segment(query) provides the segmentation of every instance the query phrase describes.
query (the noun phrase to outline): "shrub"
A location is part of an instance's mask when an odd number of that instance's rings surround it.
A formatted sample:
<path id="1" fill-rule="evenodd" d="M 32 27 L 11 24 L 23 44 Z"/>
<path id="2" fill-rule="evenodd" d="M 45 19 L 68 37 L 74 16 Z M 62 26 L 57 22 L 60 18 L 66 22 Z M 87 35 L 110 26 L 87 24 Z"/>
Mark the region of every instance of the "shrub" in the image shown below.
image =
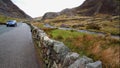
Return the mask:
<path id="1" fill-rule="evenodd" d="M 60 35 L 56 37 L 57 40 L 61 40 L 64 39 L 63 36 Z"/>
<path id="2" fill-rule="evenodd" d="M 89 29 L 93 29 L 100 30 L 101 28 L 102 27 L 98 24 L 94 23 L 90 23 L 86 25 L 88 26 L 85 28 Z"/>

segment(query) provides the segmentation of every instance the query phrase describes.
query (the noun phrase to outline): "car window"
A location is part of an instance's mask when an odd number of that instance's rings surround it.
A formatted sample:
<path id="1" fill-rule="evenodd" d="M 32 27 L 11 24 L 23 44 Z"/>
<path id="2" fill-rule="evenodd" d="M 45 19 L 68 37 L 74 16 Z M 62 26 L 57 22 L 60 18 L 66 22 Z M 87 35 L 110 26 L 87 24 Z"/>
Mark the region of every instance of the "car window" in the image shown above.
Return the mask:
<path id="1" fill-rule="evenodd" d="M 6 21 L 9 22 L 14 22 L 12 21 Z"/>

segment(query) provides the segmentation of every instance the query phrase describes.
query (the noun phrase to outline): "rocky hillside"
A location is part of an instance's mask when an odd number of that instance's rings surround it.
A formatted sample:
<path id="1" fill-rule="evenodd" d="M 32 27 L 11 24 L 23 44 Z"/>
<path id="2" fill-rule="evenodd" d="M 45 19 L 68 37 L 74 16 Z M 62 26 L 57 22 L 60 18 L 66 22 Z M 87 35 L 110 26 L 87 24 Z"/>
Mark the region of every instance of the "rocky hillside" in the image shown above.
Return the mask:
<path id="1" fill-rule="evenodd" d="M 65 9 L 60 12 L 56 13 L 52 12 L 50 13 L 46 13 L 43 17 L 43 19 L 52 18 L 54 18 L 60 15 L 65 15 L 70 16 L 81 15 L 90 16 L 100 14 L 116 15 L 119 15 L 120 14 L 119 9 L 120 0 L 85 0 L 83 4 L 77 7 L 70 9 Z"/>
<path id="2" fill-rule="evenodd" d="M 19 18 L 30 19 L 31 17 L 26 14 L 20 9 L 15 5 L 13 4 L 11 0 L 0 0 L 0 15 L 4 15 L 10 17 Z"/>
<path id="3" fill-rule="evenodd" d="M 58 11 L 58 13 L 56 12 L 47 12 L 47 14 L 46 12 L 42 18 L 42 20 L 47 19 L 51 19 L 56 17 L 60 15 Z"/>
<path id="4" fill-rule="evenodd" d="M 120 14 L 119 9 L 120 0 L 85 0 L 85 2 L 80 6 L 76 8 L 75 7 L 77 14 L 87 15 L 92 16 L 90 15 L 95 15 L 100 13 L 101 14 L 105 14 L 116 15 Z"/>
<path id="5" fill-rule="evenodd" d="M 56 17 L 62 15 L 73 16 L 77 15 L 75 14 L 75 10 L 73 9 L 69 9 L 67 8 L 59 12 L 49 12 L 45 13 L 43 17 L 42 16 L 42 20 L 55 18 Z"/>

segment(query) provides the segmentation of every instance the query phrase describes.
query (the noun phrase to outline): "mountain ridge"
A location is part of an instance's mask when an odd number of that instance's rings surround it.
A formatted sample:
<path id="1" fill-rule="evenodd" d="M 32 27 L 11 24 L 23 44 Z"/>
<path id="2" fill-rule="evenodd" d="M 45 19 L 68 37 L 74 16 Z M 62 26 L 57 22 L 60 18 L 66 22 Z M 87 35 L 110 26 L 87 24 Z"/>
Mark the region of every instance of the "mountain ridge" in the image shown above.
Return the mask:
<path id="1" fill-rule="evenodd" d="M 54 18 L 60 15 L 74 16 L 78 15 L 82 16 L 80 15 L 87 16 L 94 16 L 98 14 L 104 14 L 113 15 L 111 16 L 116 15 L 120 15 L 119 9 L 120 7 L 119 8 L 120 4 L 120 0 L 85 0 L 81 6 L 80 4 L 80 6 L 69 9 L 68 8 L 63 10 L 59 12 L 50 12 L 52 13 L 49 12 L 45 13 L 45 14 L 42 19 L 44 20 L 45 19 Z"/>
<path id="2" fill-rule="evenodd" d="M 95 15 L 99 13 L 104 14 L 115 15 L 119 15 L 120 14 L 119 9 L 119 4 L 120 0 L 85 0 L 85 2 L 81 5 L 75 8 L 78 14 L 87 15 L 88 16 Z M 83 12 L 82 13 L 82 11 L 83 11 Z"/>
<path id="3" fill-rule="evenodd" d="M 18 7 L 10 0 L 0 0 L 0 14 L 6 16 L 16 18 L 29 19 L 31 19 L 31 17 L 24 12 Z"/>

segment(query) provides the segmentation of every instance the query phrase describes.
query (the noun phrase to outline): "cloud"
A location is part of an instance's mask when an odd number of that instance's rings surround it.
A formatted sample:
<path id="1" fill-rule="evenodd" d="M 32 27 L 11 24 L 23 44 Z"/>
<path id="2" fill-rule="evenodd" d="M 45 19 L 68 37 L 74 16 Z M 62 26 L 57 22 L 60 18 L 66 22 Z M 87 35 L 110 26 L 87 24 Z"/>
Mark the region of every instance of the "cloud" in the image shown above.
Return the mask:
<path id="1" fill-rule="evenodd" d="M 83 4 L 81 3 L 85 0 L 12 0 L 17 6 L 23 10 L 28 14 L 33 17 L 42 16 L 44 13 L 49 12 L 57 12 L 62 10 L 66 8 L 71 8 L 79 6 L 81 4 Z"/>

